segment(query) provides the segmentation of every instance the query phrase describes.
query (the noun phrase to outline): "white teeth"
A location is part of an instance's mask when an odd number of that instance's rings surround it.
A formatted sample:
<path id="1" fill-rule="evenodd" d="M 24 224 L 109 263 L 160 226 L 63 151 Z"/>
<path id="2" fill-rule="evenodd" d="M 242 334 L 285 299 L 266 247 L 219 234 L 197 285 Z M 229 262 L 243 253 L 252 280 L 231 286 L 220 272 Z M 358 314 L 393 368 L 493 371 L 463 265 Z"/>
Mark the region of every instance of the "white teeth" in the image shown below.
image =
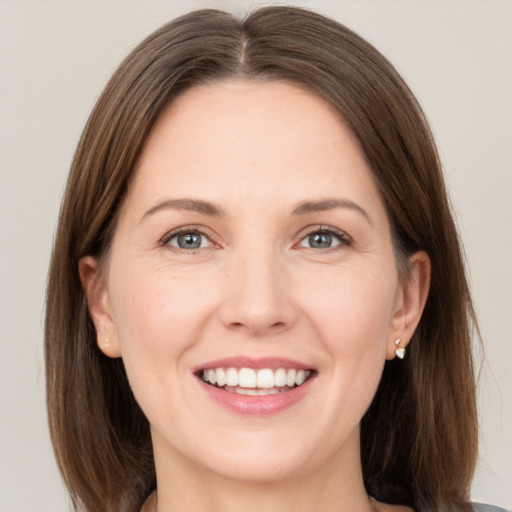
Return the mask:
<path id="1" fill-rule="evenodd" d="M 217 384 L 219 387 L 223 387 L 227 383 L 226 372 L 221 368 L 220 368 L 216 370 L 216 376 Z"/>
<path id="2" fill-rule="evenodd" d="M 266 395 L 273 394 L 277 394 L 282 391 L 274 387 L 273 388 L 267 389 L 261 389 L 257 390 L 257 394 L 261 396 Z"/>
<path id="3" fill-rule="evenodd" d="M 238 394 L 256 396 L 261 396 L 275 394 L 291 390 L 287 387 L 279 388 L 264 389 L 250 388 L 246 388 L 225 386 L 223 389 L 226 391 Z"/>
<path id="4" fill-rule="evenodd" d="M 303 384 L 311 374 L 311 371 L 300 369 L 301 370 L 279 368 L 275 370 L 269 368 L 256 370 L 249 368 L 243 368 L 239 369 L 233 368 L 217 368 L 204 370 L 201 376 L 205 382 L 225 388 L 230 388 L 229 391 L 240 392 L 241 394 L 272 394 L 281 391 L 287 390 Z M 242 390 L 248 390 L 252 392 L 248 393 Z M 252 393 L 253 389 L 258 391 L 256 393 Z"/>
<path id="5" fill-rule="evenodd" d="M 286 384 L 286 372 L 283 368 L 279 368 L 275 373 L 274 378 L 274 386 L 279 387 L 285 386 Z"/>
<path id="6" fill-rule="evenodd" d="M 253 369 L 249 368 L 241 368 L 239 372 L 239 377 L 238 375 L 239 382 L 239 386 L 243 388 L 256 388 L 256 373 Z"/>
<path id="7" fill-rule="evenodd" d="M 216 372 L 214 369 L 210 369 L 209 371 L 208 369 L 208 380 L 211 384 L 215 384 L 217 383 Z"/>
<path id="8" fill-rule="evenodd" d="M 295 382 L 296 370 L 291 369 L 293 370 L 288 370 L 286 378 L 286 385 L 290 387 L 294 386 L 295 384 Z"/>
<path id="9" fill-rule="evenodd" d="M 257 375 L 257 388 L 265 388 L 269 389 L 274 387 L 274 372 L 270 369 L 261 369 L 263 370 L 258 370 Z"/>
<path id="10" fill-rule="evenodd" d="M 295 384 L 298 386 L 304 383 L 306 379 L 306 372 L 303 370 L 299 370 L 296 375 L 295 380 Z"/>
<path id="11" fill-rule="evenodd" d="M 238 386 L 238 372 L 236 369 L 232 368 L 228 368 L 226 374 L 226 383 L 228 386 L 232 386 L 234 387 Z"/>
<path id="12" fill-rule="evenodd" d="M 256 389 L 252 388 L 246 388 L 238 387 L 236 391 L 235 392 L 239 394 L 256 396 L 257 394 L 258 396 L 258 392 Z"/>

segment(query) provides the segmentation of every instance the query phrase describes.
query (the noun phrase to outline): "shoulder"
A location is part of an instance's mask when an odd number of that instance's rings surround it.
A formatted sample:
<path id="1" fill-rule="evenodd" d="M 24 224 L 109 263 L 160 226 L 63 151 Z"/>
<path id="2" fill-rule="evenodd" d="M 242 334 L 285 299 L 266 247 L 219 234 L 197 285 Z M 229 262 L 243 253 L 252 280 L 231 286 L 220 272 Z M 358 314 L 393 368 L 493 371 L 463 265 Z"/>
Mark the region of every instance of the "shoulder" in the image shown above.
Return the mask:
<path id="1" fill-rule="evenodd" d="M 495 506 L 491 505 L 477 503 L 473 503 L 473 512 L 507 512 L 506 510 L 500 507 Z"/>
<path id="2" fill-rule="evenodd" d="M 413 509 L 405 506 L 393 505 L 388 504 L 374 500 L 375 508 L 376 512 L 413 512 Z M 473 503 L 472 512 L 512 512 L 512 510 L 508 510 L 500 507 L 487 504 Z"/>

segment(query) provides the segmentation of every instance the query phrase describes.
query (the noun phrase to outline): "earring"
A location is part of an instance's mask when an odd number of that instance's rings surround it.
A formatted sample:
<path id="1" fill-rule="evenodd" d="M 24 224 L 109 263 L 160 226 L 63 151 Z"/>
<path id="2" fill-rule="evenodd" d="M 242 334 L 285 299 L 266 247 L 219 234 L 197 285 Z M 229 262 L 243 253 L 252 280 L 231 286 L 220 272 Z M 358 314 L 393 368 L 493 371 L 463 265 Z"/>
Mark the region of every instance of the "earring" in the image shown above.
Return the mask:
<path id="1" fill-rule="evenodd" d="M 395 352 L 396 356 L 400 359 L 403 359 L 405 355 L 406 350 L 405 347 L 401 347 L 400 345 L 401 339 L 399 338 L 394 341 L 394 342 L 397 348 L 396 348 Z"/>
<path id="2" fill-rule="evenodd" d="M 100 342 L 98 343 L 98 347 L 106 356 L 109 349 L 109 344 L 110 340 L 109 338 L 105 338 Z"/>

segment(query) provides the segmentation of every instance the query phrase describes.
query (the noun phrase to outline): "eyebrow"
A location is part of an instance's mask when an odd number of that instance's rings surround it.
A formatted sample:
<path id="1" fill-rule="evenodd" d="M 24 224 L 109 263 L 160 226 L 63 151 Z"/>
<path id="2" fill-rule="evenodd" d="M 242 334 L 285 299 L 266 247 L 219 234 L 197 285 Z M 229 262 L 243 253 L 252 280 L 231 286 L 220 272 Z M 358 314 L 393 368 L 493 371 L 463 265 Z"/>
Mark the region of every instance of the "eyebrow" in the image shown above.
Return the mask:
<path id="1" fill-rule="evenodd" d="M 219 206 L 207 201 L 188 198 L 180 198 L 178 199 L 168 199 L 160 202 L 146 211 L 142 216 L 141 220 L 160 211 L 168 209 L 183 210 L 195 212 L 214 217 L 219 217 L 224 216 L 224 211 Z"/>
<path id="2" fill-rule="evenodd" d="M 324 199 L 315 201 L 304 201 L 298 204 L 298 206 L 293 210 L 293 214 L 298 216 L 305 215 L 312 213 L 328 211 L 339 208 L 346 208 L 357 212 L 363 216 L 369 224 L 373 226 L 372 219 L 366 210 L 356 203 L 350 200 L 333 198 Z"/>
<path id="3" fill-rule="evenodd" d="M 142 216 L 141 220 L 162 210 L 171 209 L 190 211 L 199 213 L 214 217 L 223 217 L 225 214 L 221 207 L 211 202 L 203 200 L 187 198 L 180 198 L 178 199 L 168 199 L 160 202 L 146 211 Z M 299 216 L 341 208 L 347 208 L 355 211 L 359 213 L 366 219 L 369 224 L 373 226 L 372 220 L 366 210 L 353 201 L 342 199 L 330 198 L 313 201 L 304 201 L 299 203 L 293 211 L 293 215 Z"/>

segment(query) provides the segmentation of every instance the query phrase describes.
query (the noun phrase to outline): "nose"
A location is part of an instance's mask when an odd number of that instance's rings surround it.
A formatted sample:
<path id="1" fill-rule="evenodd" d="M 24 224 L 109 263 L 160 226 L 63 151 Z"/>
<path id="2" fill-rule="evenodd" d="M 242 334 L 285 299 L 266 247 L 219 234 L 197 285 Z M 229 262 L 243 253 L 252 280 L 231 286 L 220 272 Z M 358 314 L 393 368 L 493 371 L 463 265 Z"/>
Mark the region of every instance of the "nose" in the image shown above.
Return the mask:
<path id="1" fill-rule="evenodd" d="M 251 336 L 256 337 L 274 334 L 287 330 L 295 323 L 298 317 L 297 310 L 293 297 L 290 275 L 285 263 L 275 254 L 270 251 L 248 251 L 233 258 L 233 262 L 226 276 L 225 284 L 226 290 L 220 312 L 222 324 L 230 330 L 237 330 Z"/>

